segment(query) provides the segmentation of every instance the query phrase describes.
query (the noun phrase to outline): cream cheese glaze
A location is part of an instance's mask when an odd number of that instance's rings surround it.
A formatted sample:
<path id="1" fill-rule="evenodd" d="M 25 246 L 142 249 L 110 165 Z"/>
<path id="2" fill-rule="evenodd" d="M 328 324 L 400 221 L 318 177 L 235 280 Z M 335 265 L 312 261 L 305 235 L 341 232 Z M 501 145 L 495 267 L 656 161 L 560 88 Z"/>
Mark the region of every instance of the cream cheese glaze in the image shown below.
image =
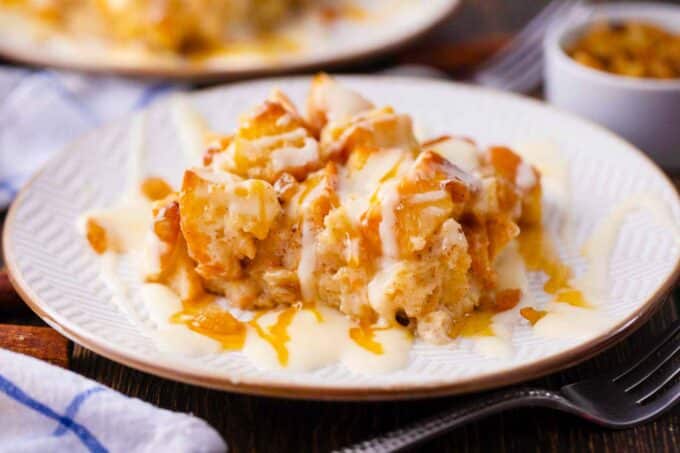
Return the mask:
<path id="1" fill-rule="evenodd" d="M 274 345 L 277 341 L 270 332 L 285 310 L 273 310 L 246 324 L 247 333 L 242 352 L 257 366 L 264 369 L 286 369 L 292 371 L 307 371 L 338 363 L 358 372 L 386 372 L 401 368 L 407 363 L 412 336 L 404 329 L 392 329 L 375 332 L 375 341 L 381 345 L 384 353 L 377 355 L 358 345 L 348 334 L 353 325 L 347 317 L 335 310 L 324 307 L 312 310 L 303 308 L 295 312 L 286 331 L 288 338 L 283 340 L 280 346 L 285 347 L 286 362 L 284 367 Z M 219 353 L 222 349 L 219 342 L 191 330 L 183 324 L 170 322 L 173 315 L 182 310 L 182 303 L 175 293 L 165 286 L 157 284 L 144 284 L 141 290 L 150 318 L 157 327 L 150 332 L 155 344 L 162 351 L 190 356 Z"/>
<path id="2" fill-rule="evenodd" d="M 629 214 L 636 211 L 645 211 L 651 213 L 657 224 L 672 234 L 676 246 L 680 246 L 680 227 L 673 220 L 665 203 L 657 197 L 643 193 L 629 198 L 613 208 L 607 216 L 600 222 L 582 247 L 582 254 L 589 260 L 589 269 L 580 280 L 580 284 L 597 298 L 602 298 L 608 277 L 608 262 L 617 240 L 619 231 Z"/>
<path id="3" fill-rule="evenodd" d="M 441 142 L 431 146 L 431 149 L 444 157 L 465 172 L 469 174 L 475 174 L 479 168 L 479 153 L 475 145 L 464 139 L 453 138 Z"/>
<path id="4" fill-rule="evenodd" d="M 256 366 L 266 369 L 284 368 L 291 371 L 307 371 L 338 363 L 358 373 L 385 373 L 407 366 L 413 338 L 406 329 L 358 325 L 335 309 L 300 304 L 297 308 L 278 309 L 237 316 L 244 327 L 245 335 L 242 351 Z M 138 188 L 142 179 L 143 131 L 144 120 L 142 115 L 133 124 L 128 176 L 130 189 L 112 208 L 85 212 L 78 221 L 82 230 L 88 219 L 95 219 L 111 233 L 115 247 L 102 255 L 101 276 L 116 299 L 130 299 L 130 290 L 119 276 L 120 256 L 142 268 L 150 264 L 142 264 L 141 245 L 151 226 L 151 203 L 142 196 Z M 383 200 L 380 237 L 386 257 L 380 270 L 368 287 L 370 303 L 379 314 L 388 309 L 382 301 L 394 274 L 399 271 L 399 263 L 389 258 L 396 255 L 396 241 L 393 237 L 395 217 L 389 183 L 376 193 L 382 179 L 401 164 L 396 154 L 387 152 L 377 157 L 371 156 L 362 170 L 355 175 L 340 174 L 340 197 L 356 206 L 350 213 L 364 212 L 370 196 L 376 195 Z M 197 332 L 173 318 L 185 308 L 179 297 L 169 287 L 155 283 L 144 283 L 141 272 L 139 276 L 140 293 L 152 327 L 145 324 L 125 300 L 116 302 L 152 338 L 160 351 L 188 356 L 226 353 L 219 341 Z M 518 312 L 523 308 L 537 305 L 529 286 L 529 275 L 517 243 L 513 241 L 496 260 L 495 265 L 499 280 L 499 289 L 520 289 L 520 302 L 510 310 L 487 315 L 488 327 L 461 333 L 472 341 L 476 353 L 501 359 L 513 357 L 512 335 L 514 329 L 524 321 Z M 650 209 L 661 225 L 672 231 L 680 245 L 680 231 L 668 214 L 664 204 L 652 195 L 640 195 L 617 207 L 601 222 L 583 248 L 590 267 L 586 278 L 572 279 L 571 284 L 590 295 L 606 284 L 608 261 L 621 226 L 631 210 Z M 547 312 L 533 327 L 534 334 L 550 338 L 588 338 L 606 328 L 609 322 L 598 309 L 597 303 L 587 308 L 570 305 L 555 298 L 541 309 Z M 564 159 L 554 158 L 555 148 L 538 145 L 527 145 L 520 148 L 524 155 L 542 171 L 545 184 L 563 203 L 568 201 L 568 171 Z M 205 122 L 183 101 L 174 101 L 173 112 L 180 139 L 190 164 L 198 158 L 197 137 L 203 134 Z M 314 255 L 309 249 L 314 241 L 307 241 L 314 233 L 311 227 L 304 225 L 302 235 L 302 258 L 297 270 L 306 303 L 313 291 L 304 285 L 314 265 Z M 465 141 L 460 141 L 451 149 L 441 150 L 442 154 L 456 155 L 456 162 L 471 172 L 475 169 L 472 152 Z M 435 191 L 416 196 L 433 200 L 442 195 Z M 219 297 L 210 303 L 223 311 L 226 305 Z M 532 172 L 516 176 L 524 181 L 534 177 Z"/>
<path id="5" fill-rule="evenodd" d="M 318 147 L 316 142 L 310 138 L 304 138 L 304 143 L 302 148 L 294 147 L 284 147 L 274 151 L 271 155 L 273 166 L 275 170 L 280 171 L 293 167 L 303 167 L 308 164 L 318 160 Z"/>
<path id="6" fill-rule="evenodd" d="M 350 173 L 345 167 L 341 169 L 339 175 L 338 192 L 341 204 L 346 207 L 346 211 L 355 224 L 359 224 L 359 217 L 368 209 L 371 197 L 375 194 L 384 178 L 392 171 L 398 175 L 403 171 L 403 153 L 397 149 L 389 149 L 384 152 L 371 154 L 361 169 Z"/>
<path id="7" fill-rule="evenodd" d="M 170 112 L 172 121 L 174 128 L 177 132 L 181 147 L 187 161 L 190 165 L 194 165 L 200 161 L 205 150 L 205 136 L 209 129 L 206 121 L 198 112 L 189 106 L 186 98 L 181 95 L 173 95 L 170 99 Z"/>
<path id="8" fill-rule="evenodd" d="M 338 363 L 342 364 L 352 371 L 363 373 L 380 373 L 392 371 L 403 367 L 407 364 L 412 340 L 410 333 L 404 329 L 394 328 L 375 331 L 373 341 L 381 346 L 382 354 L 376 354 L 358 344 L 348 333 L 355 327 L 347 317 L 336 310 L 320 306 L 313 311 L 303 308 L 295 314 L 288 328 L 289 339 L 286 344 L 288 358 L 285 368 L 292 371 L 307 371 Z M 264 369 L 278 369 L 283 368 L 275 350 L 262 335 L 253 334 L 249 330 L 243 350 L 244 354 L 254 363 Z M 271 328 L 281 314 L 282 310 L 273 310 L 257 320 L 262 329 Z"/>
<path id="9" fill-rule="evenodd" d="M 490 327 L 494 336 L 483 336 L 477 335 L 472 337 L 475 344 L 475 350 L 484 356 L 496 358 L 508 358 L 513 354 L 512 337 L 513 329 L 518 325 L 521 319 L 518 313 L 521 308 L 533 305 L 534 301 L 529 288 L 527 271 L 518 249 L 517 242 L 513 241 L 501 254 L 497 259 L 495 266 L 499 280 L 499 289 L 519 289 L 521 293 L 520 302 L 512 309 L 496 314 L 492 317 Z"/>

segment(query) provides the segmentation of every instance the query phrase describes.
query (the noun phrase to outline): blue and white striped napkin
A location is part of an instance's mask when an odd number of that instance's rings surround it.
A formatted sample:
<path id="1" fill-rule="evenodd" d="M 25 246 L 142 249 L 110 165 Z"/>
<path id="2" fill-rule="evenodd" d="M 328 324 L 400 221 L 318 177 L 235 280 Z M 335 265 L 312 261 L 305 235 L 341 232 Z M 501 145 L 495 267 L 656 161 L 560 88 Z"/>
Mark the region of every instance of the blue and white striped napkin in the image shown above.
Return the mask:
<path id="1" fill-rule="evenodd" d="M 217 432 L 203 421 L 193 416 L 162 410 L 140 400 L 132 399 L 78 375 L 25 356 L 0 349 L 0 452 L 45 452 L 49 451 L 132 452 L 140 451 L 203 452 L 220 452 L 226 450 L 226 445 Z M 107 122 L 144 107 L 156 98 L 181 87 L 159 82 L 144 82 L 104 76 L 89 76 L 51 70 L 40 71 L 0 66 L 0 211 L 6 208 L 24 182 L 53 154 L 81 135 Z"/>
<path id="2" fill-rule="evenodd" d="M 130 398 L 76 374 L 27 356 L 0 349 L 0 452 L 14 453 L 71 452 L 163 452 L 212 453 L 225 452 L 228 448 L 217 432 L 202 420 L 191 415 L 160 409 L 138 399 Z"/>
<path id="3" fill-rule="evenodd" d="M 144 107 L 157 98 L 183 87 L 162 82 L 141 81 L 109 76 L 90 76 L 62 71 L 46 70 L 37 71 L 0 65 L 0 211 L 6 208 L 24 183 L 53 154 L 81 135 L 107 122 Z M 383 73 L 424 77 L 446 77 L 441 71 L 425 66 L 408 65 L 391 68 Z"/>
<path id="4" fill-rule="evenodd" d="M 85 75 L 53 70 L 42 70 L 38 71 L 4 66 L 0 66 L 0 211 L 7 207 L 25 181 L 53 154 L 78 137 L 98 126 L 122 116 L 131 111 L 142 108 L 161 95 L 178 88 L 168 83 L 132 80 L 115 77 Z"/>

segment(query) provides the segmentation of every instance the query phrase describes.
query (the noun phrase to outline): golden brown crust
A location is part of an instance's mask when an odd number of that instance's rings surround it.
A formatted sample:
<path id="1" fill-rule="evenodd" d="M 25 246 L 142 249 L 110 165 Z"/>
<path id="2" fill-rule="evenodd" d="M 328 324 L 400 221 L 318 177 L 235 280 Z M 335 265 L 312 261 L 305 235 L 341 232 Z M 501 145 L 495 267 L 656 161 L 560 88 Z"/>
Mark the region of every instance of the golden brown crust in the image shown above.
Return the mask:
<path id="1" fill-rule="evenodd" d="M 354 151 L 363 149 L 369 152 L 396 147 L 403 147 L 415 156 L 419 150 L 419 146 L 413 132 L 412 123 L 410 116 L 395 113 L 393 109 L 389 107 L 369 111 L 352 117 L 348 120 L 330 124 L 322 130 L 320 138 L 320 155 L 323 160 L 334 160 L 344 164 Z"/>
<path id="2" fill-rule="evenodd" d="M 209 156 L 206 160 L 208 165 L 212 165 L 217 169 L 230 172 L 245 178 L 262 179 L 273 184 L 282 174 L 287 173 L 302 181 L 310 172 L 318 169 L 321 165 L 318 155 L 318 144 L 306 122 L 300 116 L 286 97 L 281 92 L 275 92 L 273 97 L 265 102 L 249 114 L 241 118 L 238 129 L 234 135 L 216 144 L 222 147 L 218 149 L 209 150 Z"/>
<path id="3" fill-rule="evenodd" d="M 307 115 L 308 121 L 318 137 L 321 131 L 326 127 L 329 122 L 343 122 L 348 120 L 352 117 L 374 108 L 373 104 L 354 91 L 348 89 L 338 83 L 326 74 L 320 73 L 313 77 L 307 102 Z"/>
<path id="4" fill-rule="evenodd" d="M 198 170 L 186 170 L 179 199 L 182 232 L 187 243 L 189 254 L 198 263 L 197 272 L 206 279 L 222 278 L 229 279 L 236 279 L 242 276 L 242 261 L 255 258 L 257 241 L 266 238 L 270 228 L 281 210 L 273 187 L 264 181 L 254 179 L 244 180 L 234 175 L 228 175 L 224 178 L 214 178 L 214 173 Z"/>
<path id="5" fill-rule="evenodd" d="M 196 300 L 203 295 L 203 281 L 195 270 L 196 264 L 189 256 L 185 239 L 180 230 L 180 219 L 179 206 L 176 195 L 170 195 L 169 197 L 156 203 L 153 209 L 153 216 L 152 233 L 150 246 L 154 245 L 154 254 L 149 258 L 157 260 L 147 276 L 147 282 L 160 283 L 166 285 L 174 291 L 184 301 Z"/>

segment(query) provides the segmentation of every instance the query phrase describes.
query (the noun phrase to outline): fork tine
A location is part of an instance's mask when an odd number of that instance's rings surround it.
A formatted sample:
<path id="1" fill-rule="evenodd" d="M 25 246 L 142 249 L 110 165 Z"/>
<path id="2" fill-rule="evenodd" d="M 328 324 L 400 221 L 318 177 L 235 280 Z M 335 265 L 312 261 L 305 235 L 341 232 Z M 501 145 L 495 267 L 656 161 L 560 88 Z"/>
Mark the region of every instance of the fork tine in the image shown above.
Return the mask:
<path id="1" fill-rule="evenodd" d="M 654 401 L 647 405 L 643 406 L 646 410 L 646 415 L 645 420 L 650 419 L 661 414 L 668 408 L 674 405 L 680 398 L 680 381 L 671 387 L 661 395 L 657 397 Z"/>
<path id="2" fill-rule="evenodd" d="M 536 46 L 537 54 L 529 61 L 524 65 L 520 63 L 516 64 L 515 67 L 509 69 L 510 73 L 505 77 L 508 81 L 505 89 L 522 93 L 527 93 L 540 84 L 543 78 L 544 58 L 545 60 L 542 43 Z M 581 2 L 578 2 L 567 14 L 566 22 L 573 21 L 588 17 L 592 12 L 580 7 Z M 513 75 L 520 71 L 520 75 Z"/>
<path id="3" fill-rule="evenodd" d="M 672 359 L 677 352 L 680 351 L 680 342 L 675 343 L 671 342 L 658 351 L 656 356 L 660 356 L 660 361 L 651 363 L 650 366 L 644 368 L 631 374 L 633 382 L 629 383 L 625 391 L 629 392 L 643 383 L 667 362 Z"/>
<path id="4" fill-rule="evenodd" d="M 528 50 L 522 55 L 515 55 L 515 61 L 506 66 L 504 70 L 499 70 L 495 68 L 488 71 L 483 70 L 479 72 L 474 76 L 474 80 L 482 85 L 494 87 L 500 89 L 513 90 L 516 85 L 523 85 L 520 80 L 530 74 L 536 74 L 540 80 L 543 57 L 542 59 L 542 50 L 538 45 L 533 48 Z"/>
<path id="5" fill-rule="evenodd" d="M 542 78 L 543 59 L 542 39 L 547 31 L 558 19 L 567 22 L 583 19 L 591 15 L 592 10 L 583 7 L 583 0 L 554 0 L 540 12 L 508 45 L 489 60 L 477 71 L 472 75 L 471 79 L 479 84 L 505 90 L 526 93 L 539 84 Z"/>
<path id="6" fill-rule="evenodd" d="M 542 67 L 541 65 L 542 59 L 539 58 L 536 62 L 527 68 L 523 69 L 522 73 L 512 78 L 503 78 L 485 79 L 485 85 L 502 90 L 522 93 L 526 93 L 539 84 L 542 78 Z"/>
<path id="7" fill-rule="evenodd" d="M 503 72 L 505 76 L 511 76 L 513 72 L 526 68 L 526 64 L 530 64 L 531 60 L 535 60 L 536 58 L 540 58 L 542 54 L 542 48 L 538 45 L 528 47 L 522 54 L 517 54 L 508 65 L 507 63 L 503 68 L 499 68 L 498 70 L 492 72 Z"/>
<path id="8" fill-rule="evenodd" d="M 542 49 L 538 46 L 528 52 L 511 67 L 509 67 L 506 73 L 499 77 L 499 82 L 495 86 L 502 89 L 524 92 L 527 86 L 532 87 L 539 81 L 542 75 L 542 66 L 543 58 Z"/>
<path id="9" fill-rule="evenodd" d="M 680 320 L 676 320 L 661 336 L 660 339 L 653 348 L 640 359 L 631 366 L 613 378 L 613 382 L 624 380 L 629 384 L 625 384 L 628 391 L 648 376 L 647 369 L 639 369 L 641 365 L 647 361 L 654 354 L 671 340 L 680 330 Z"/>
<path id="10" fill-rule="evenodd" d="M 652 388 L 648 390 L 640 397 L 636 401 L 636 403 L 641 404 L 645 401 L 653 396 L 667 384 L 673 380 L 680 372 L 680 367 L 676 366 L 676 367 L 667 369 L 659 376 L 656 384 Z"/>
<path id="11" fill-rule="evenodd" d="M 576 0 L 552 0 L 518 32 L 506 47 L 509 51 L 514 46 L 516 46 L 535 36 L 537 32 L 541 31 L 550 20 L 560 13 L 572 7 L 576 2 Z M 496 55 L 501 55 L 507 51 L 503 49 Z"/>
<path id="12" fill-rule="evenodd" d="M 524 74 L 509 82 L 504 89 L 507 90 L 520 93 L 527 93 L 540 84 L 542 77 L 542 59 L 532 67 L 525 70 Z"/>
<path id="13" fill-rule="evenodd" d="M 524 54 L 527 50 L 531 50 L 541 39 L 545 30 L 560 13 L 567 12 L 580 2 L 572 0 L 553 0 L 519 32 L 513 40 L 504 48 L 486 62 L 480 72 L 493 72 L 500 71 L 506 66 L 513 63 L 517 56 Z"/>

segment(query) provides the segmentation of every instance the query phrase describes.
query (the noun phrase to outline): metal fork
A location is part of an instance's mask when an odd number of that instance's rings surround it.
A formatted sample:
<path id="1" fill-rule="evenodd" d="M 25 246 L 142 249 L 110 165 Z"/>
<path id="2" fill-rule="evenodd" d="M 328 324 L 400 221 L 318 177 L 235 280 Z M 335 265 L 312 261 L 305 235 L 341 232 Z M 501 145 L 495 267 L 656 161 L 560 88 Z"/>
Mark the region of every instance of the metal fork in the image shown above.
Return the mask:
<path id="1" fill-rule="evenodd" d="M 680 381 L 671 384 L 680 371 L 680 320 L 676 320 L 646 353 L 617 370 L 598 377 L 563 386 L 559 391 L 531 388 L 508 389 L 489 394 L 437 415 L 338 451 L 346 453 L 371 452 L 382 453 L 402 451 L 462 425 L 499 412 L 518 407 L 546 407 L 570 413 L 606 427 L 619 429 L 633 426 L 650 420 L 673 406 L 680 398 Z"/>
<path id="2" fill-rule="evenodd" d="M 553 0 L 519 32 L 515 38 L 486 62 L 471 76 L 471 80 L 479 84 L 503 90 L 507 90 L 525 93 L 530 91 L 539 84 L 542 78 L 543 58 L 542 40 L 547 30 L 558 21 L 569 21 L 587 17 L 590 13 L 590 9 L 584 8 L 582 0 Z"/>

